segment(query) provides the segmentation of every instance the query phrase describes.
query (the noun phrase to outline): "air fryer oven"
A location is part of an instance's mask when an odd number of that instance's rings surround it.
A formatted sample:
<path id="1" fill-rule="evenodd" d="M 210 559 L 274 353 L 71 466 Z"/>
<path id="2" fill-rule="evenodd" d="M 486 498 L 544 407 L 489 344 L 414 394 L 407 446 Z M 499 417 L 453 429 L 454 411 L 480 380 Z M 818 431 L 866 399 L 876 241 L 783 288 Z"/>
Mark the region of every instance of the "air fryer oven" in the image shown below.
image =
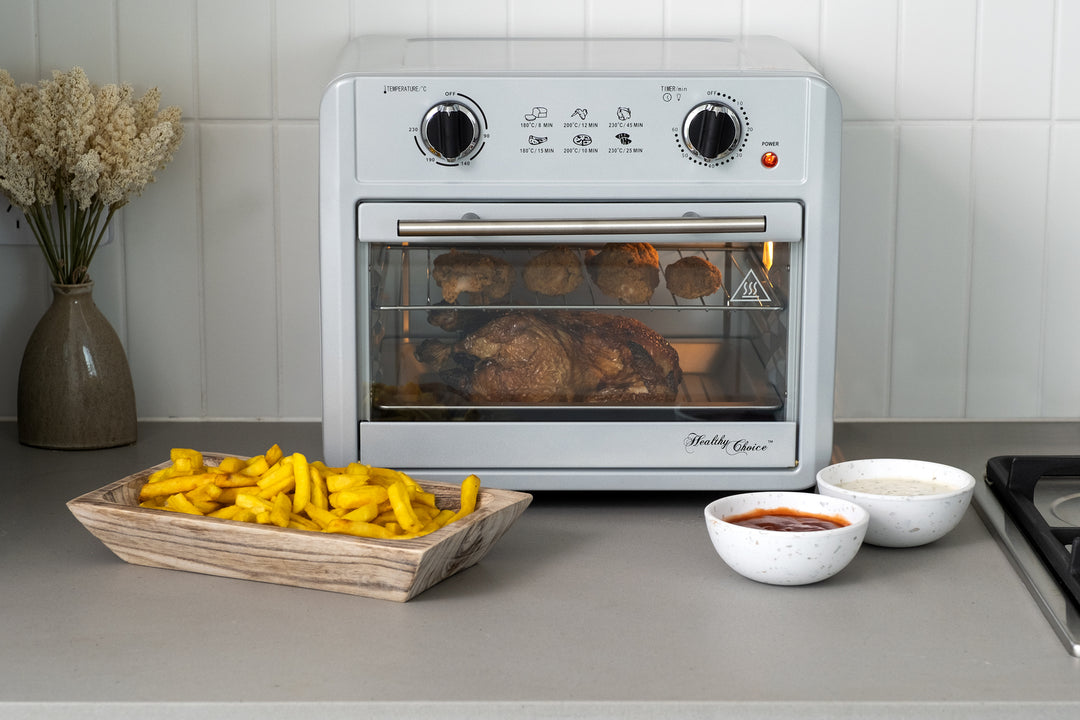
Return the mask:
<path id="1" fill-rule="evenodd" d="M 367 37 L 351 43 L 324 98 L 320 123 L 320 226 L 325 457 L 332 465 L 357 461 L 399 468 L 426 479 L 454 481 L 475 472 L 489 485 L 518 489 L 797 489 L 809 487 L 831 453 L 836 304 L 840 106 L 829 84 L 788 46 L 772 38 L 632 40 L 415 39 Z"/>

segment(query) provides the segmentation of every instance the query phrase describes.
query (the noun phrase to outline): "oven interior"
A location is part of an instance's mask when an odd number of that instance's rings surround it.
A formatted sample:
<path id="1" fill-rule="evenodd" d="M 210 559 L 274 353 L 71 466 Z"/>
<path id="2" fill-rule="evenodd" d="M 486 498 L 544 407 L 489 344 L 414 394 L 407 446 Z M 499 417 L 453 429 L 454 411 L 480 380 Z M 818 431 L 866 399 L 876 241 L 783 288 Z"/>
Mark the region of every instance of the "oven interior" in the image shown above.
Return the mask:
<path id="1" fill-rule="evenodd" d="M 539 421 L 573 422 L 635 420 L 793 421 L 797 412 L 793 350 L 797 348 L 798 293 L 794 287 L 802 244 L 770 241 L 734 242 L 698 237 L 637 237 L 629 235 L 566 243 L 510 238 L 369 242 L 358 247 L 358 314 L 367 318 L 365 333 L 357 338 L 365 383 L 360 383 L 361 420 L 381 422 L 474 421 L 514 422 Z M 570 344 L 582 326 L 562 327 L 561 321 L 583 319 L 601 324 L 599 332 L 614 318 L 627 318 L 660 335 L 676 351 L 681 372 L 672 394 L 646 392 L 624 377 L 629 392 L 607 391 L 624 367 L 605 369 L 573 391 L 552 398 L 543 387 L 551 378 L 533 366 L 545 364 L 546 341 Z M 649 297 L 617 298 L 601 287 L 592 261 L 613 245 L 641 243 L 655 250 L 659 271 Z M 493 360 L 487 355 L 476 356 L 474 347 L 512 316 L 524 323 L 544 321 L 530 339 L 538 346 L 510 347 L 522 338 L 506 339 L 507 351 L 529 376 L 509 380 L 522 386 L 504 396 L 476 392 L 477 377 Z M 689 258 L 686 267 L 709 274 L 704 286 L 669 281 L 669 268 Z M 562 348 L 569 354 L 593 352 L 579 343 Z M 603 355 L 589 367 L 620 362 Z M 447 270 L 439 266 L 452 258 L 461 261 Z M 553 327 L 558 331 L 555 340 L 542 335 Z M 482 268 L 470 275 L 470 260 Z M 704 276 L 690 274 L 690 283 Z"/>

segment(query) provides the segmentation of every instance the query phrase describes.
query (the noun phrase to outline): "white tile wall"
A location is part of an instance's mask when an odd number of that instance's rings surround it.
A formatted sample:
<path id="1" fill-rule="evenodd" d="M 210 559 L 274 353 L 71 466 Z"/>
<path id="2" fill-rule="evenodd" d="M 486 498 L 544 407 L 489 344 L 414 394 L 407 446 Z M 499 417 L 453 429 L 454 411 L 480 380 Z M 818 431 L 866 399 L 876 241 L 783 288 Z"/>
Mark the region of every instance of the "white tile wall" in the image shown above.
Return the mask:
<path id="1" fill-rule="evenodd" d="M 897 17 L 897 0 L 878 0 L 872 3 L 861 0 L 826 0 L 822 5 L 820 58 L 818 65 L 839 90 L 844 107 L 845 118 L 852 120 L 891 120 L 895 115 L 898 30 Z"/>
<path id="2" fill-rule="evenodd" d="M 966 119 L 971 117 L 974 99 L 975 52 L 977 31 L 977 0 L 957 0 L 943 4 L 937 0 L 908 0 L 901 5 L 897 101 L 900 117 L 904 119 Z"/>
<path id="3" fill-rule="evenodd" d="M 282 266 L 276 229 L 273 131 L 270 123 L 208 122 L 202 124 L 200 161 L 202 184 L 202 274 L 204 304 L 205 372 L 206 412 L 213 417 L 264 417 L 277 415 L 280 377 L 279 336 L 282 295 L 280 291 L 282 275 L 291 269 Z"/>
<path id="4" fill-rule="evenodd" d="M 195 4 L 190 2 L 178 3 L 173 0 L 117 0 L 118 77 L 128 82 L 134 82 L 131 78 L 143 78 L 159 88 L 167 102 L 184 108 L 187 116 L 197 116 L 197 96 L 195 46 Z"/>
<path id="5" fill-rule="evenodd" d="M 126 313 L 128 355 L 137 392 L 137 409 L 145 417 L 198 417 L 204 414 L 204 362 L 205 340 L 201 324 L 204 310 L 199 185 L 191 180 L 198 177 L 200 137 L 199 129 L 188 122 L 185 129 L 186 138 L 168 170 L 124 211 L 122 229 L 126 238 L 128 303 Z M 95 280 L 95 293 L 104 283 Z"/>
<path id="6" fill-rule="evenodd" d="M 199 113 L 203 118 L 270 119 L 273 111 L 272 32 L 272 0 L 197 0 L 196 37 L 198 96 Z"/>
<path id="7" fill-rule="evenodd" d="M 977 27 L 979 34 L 977 45 L 977 118 L 1024 119 L 1048 118 L 1050 109 L 1053 72 L 1053 44 L 1054 0 L 1026 0 L 1022 3 L 1011 0 L 982 0 L 980 16 Z"/>
<path id="8" fill-rule="evenodd" d="M 971 127 L 963 123 L 908 124 L 900 128 L 895 252 L 889 273 L 894 279 L 892 319 L 889 415 L 900 417 L 963 417 L 965 413 L 965 381 L 971 284 Z M 923 342 L 909 342 L 909 338 L 924 338 Z"/>
<path id="9" fill-rule="evenodd" d="M 663 34 L 675 37 L 694 37 L 724 35 L 739 35 L 743 30 L 742 25 L 743 3 L 739 0 L 716 0 L 712 2 L 701 2 L 697 0 L 670 0 L 661 3 L 663 15 Z"/>
<path id="10" fill-rule="evenodd" d="M 841 218 L 840 276 L 836 381 L 839 406 L 851 417 L 884 417 L 888 415 L 892 300 L 896 180 L 896 130 L 888 124 L 850 123 L 844 132 L 844 154 L 853 159 L 842 173 L 842 197 L 845 204 L 860 210 L 843 214 Z"/>
<path id="11" fill-rule="evenodd" d="M 586 33 L 595 36 L 627 36 L 656 34 L 663 29 L 663 0 L 592 0 L 586 4 Z M 696 3 L 695 7 L 708 8 L 708 3 Z"/>
<path id="12" fill-rule="evenodd" d="M 547 0 L 540 2 L 533 0 L 508 0 L 507 5 L 509 34 L 515 36 L 548 36 L 571 37 L 585 35 L 585 0 Z"/>
<path id="13" fill-rule="evenodd" d="M 116 61 L 117 49 L 116 15 L 113 0 L 84 0 L 78 3 L 67 0 L 37 0 L 37 49 L 39 60 L 48 59 L 48 66 L 43 68 L 46 72 L 52 69 L 67 69 L 74 65 L 79 65 L 98 83 L 115 82 L 118 74 Z"/>
<path id="14" fill-rule="evenodd" d="M 1080 3 L 1067 1 L 1057 3 L 1057 14 L 1055 19 L 1054 58 L 1053 118 L 1080 118 L 1080 44 L 1074 41 L 1080 34 Z"/>
<path id="15" fill-rule="evenodd" d="M 845 109 L 840 308 L 836 415 L 841 418 L 1080 417 L 1080 334 L 1077 330 L 1080 255 L 1080 74 L 1080 3 L 1070 0 L 656 0 L 205 0 L 4 0 L 0 28 L 0 64 L 23 82 L 78 63 L 98 82 L 130 81 L 138 92 L 157 84 L 167 102 L 184 108 L 187 136 L 179 155 L 142 197 L 123 211 L 112 240 L 95 261 L 96 298 L 126 342 L 135 378 L 139 411 L 144 418 L 316 418 L 320 415 L 317 285 L 317 104 L 338 52 L 349 37 L 370 33 L 514 35 L 709 35 L 748 32 L 783 36 L 820 67 L 839 90 Z M 14 417 L 18 367 L 25 342 L 49 298 L 46 272 L 33 245 L 0 245 L 0 417 Z"/>
<path id="16" fill-rule="evenodd" d="M 1018 123 L 984 122 L 976 126 L 973 149 L 973 244 L 971 258 L 971 316 L 969 330 L 967 377 L 967 413 L 977 418 L 1002 413 L 1024 417 L 1038 415 L 1041 405 L 1041 355 L 1032 348 L 1042 348 L 1042 317 L 1045 293 L 1045 244 L 1049 131 L 1047 123 Z M 1024 148 L 1025 152 L 1009 153 L 1008 163 L 1003 161 L 1000 148 Z"/>
<path id="17" fill-rule="evenodd" d="M 744 8 L 744 19 L 742 31 L 749 34 L 762 34 L 775 35 L 783 38 L 792 45 L 813 64 L 820 65 L 821 3 L 802 0 L 774 0 L 770 2 L 757 2 L 747 3 Z M 731 28 L 729 32 L 735 32 L 736 28 Z"/>
<path id="18" fill-rule="evenodd" d="M 1077 270 L 1080 266 L 1080 249 L 1076 224 L 1077 201 L 1080 196 L 1080 149 L 1080 124 L 1061 124 L 1053 129 L 1050 140 L 1050 166 L 1048 180 L 1047 234 L 1043 263 L 1045 294 L 1042 330 L 1043 349 L 1042 358 L 1043 405 L 1040 412 L 1049 416 L 1075 415 L 1080 404 L 1080 384 L 1077 380 L 1077 360 L 1080 356 L 1080 319 L 1076 310 L 1080 307 L 1080 285 L 1077 281 Z"/>

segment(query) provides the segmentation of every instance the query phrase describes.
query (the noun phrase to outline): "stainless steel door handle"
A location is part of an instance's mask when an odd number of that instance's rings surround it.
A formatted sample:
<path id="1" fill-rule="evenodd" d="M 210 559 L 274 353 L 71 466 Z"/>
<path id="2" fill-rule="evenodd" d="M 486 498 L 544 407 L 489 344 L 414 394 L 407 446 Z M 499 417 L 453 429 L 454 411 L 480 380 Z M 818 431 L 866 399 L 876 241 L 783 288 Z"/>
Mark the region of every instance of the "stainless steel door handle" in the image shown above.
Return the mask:
<path id="1" fill-rule="evenodd" d="M 466 236 L 515 236 L 658 234 L 692 234 L 764 232 L 766 228 L 766 217 L 702 217 L 619 219 L 494 220 L 398 220 L 398 237 L 433 236 L 457 237 Z"/>

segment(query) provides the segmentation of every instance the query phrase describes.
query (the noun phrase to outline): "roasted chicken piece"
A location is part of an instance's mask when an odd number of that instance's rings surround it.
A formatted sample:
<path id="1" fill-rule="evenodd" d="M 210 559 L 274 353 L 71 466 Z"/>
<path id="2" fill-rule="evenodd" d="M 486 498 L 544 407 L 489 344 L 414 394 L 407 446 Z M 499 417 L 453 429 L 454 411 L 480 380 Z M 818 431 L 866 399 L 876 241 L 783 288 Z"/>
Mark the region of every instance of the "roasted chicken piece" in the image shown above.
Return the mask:
<path id="1" fill-rule="evenodd" d="M 639 304 L 648 302 L 659 283 L 660 273 L 658 252 L 649 243 L 609 243 L 598 252 L 590 250 L 586 254 L 585 265 L 594 283 L 606 294 L 628 304 Z"/>
<path id="2" fill-rule="evenodd" d="M 620 404 L 644 402 L 659 403 L 673 402 L 682 376 L 677 353 L 665 339 L 635 319 L 589 311 L 514 311 L 498 317 L 454 343 L 430 340 L 423 343 L 415 356 L 438 372 L 444 381 L 474 403 L 569 403 Z"/>
<path id="3" fill-rule="evenodd" d="M 454 304 L 461 293 L 470 293 L 472 301 L 477 304 L 486 304 L 502 298 L 509 294 L 514 278 L 514 270 L 510 263 L 500 258 L 485 254 L 459 251 L 452 249 L 447 253 L 436 257 L 433 263 L 432 277 L 441 289 L 444 301 Z"/>
<path id="4" fill-rule="evenodd" d="M 506 310 L 495 310 L 467 308 L 443 302 L 433 306 L 427 313 L 427 322 L 432 325 L 448 332 L 463 333 L 469 332 L 477 329 L 498 315 L 503 314 Z"/>
<path id="5" fill-rule="evenodd" d="M 541 252 L 527 262 L 523 270 L 523 281 L 529 290 L 550 296 L 566 295 L 574 291 L 583 282 L 583 273 L 580 259 L 575 251 L 565 246 L 558 246 Z"/>
<path id="6" fill-rule="evenodd" d="M 722 286 L 722 275 L 719 269 L 705 258 L 696 255 L 685 257 L 667 266 L 664 272 L 667 289 L 674 295 L 682 298 L 693 299 L 707 296 L 716 292 Z"/>

